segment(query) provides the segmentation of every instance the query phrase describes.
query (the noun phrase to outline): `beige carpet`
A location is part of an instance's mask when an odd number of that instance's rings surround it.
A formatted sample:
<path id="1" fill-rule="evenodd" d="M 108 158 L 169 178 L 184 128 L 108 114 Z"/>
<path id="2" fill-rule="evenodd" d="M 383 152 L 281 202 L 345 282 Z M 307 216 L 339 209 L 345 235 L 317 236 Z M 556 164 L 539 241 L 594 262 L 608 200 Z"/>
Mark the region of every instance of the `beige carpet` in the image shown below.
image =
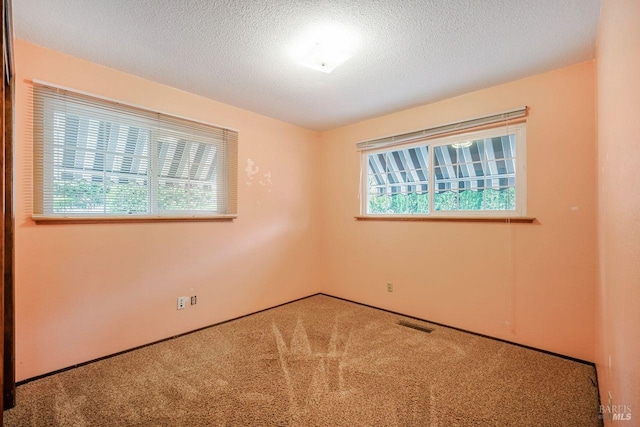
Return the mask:
<path id="1" fill-rule="evenodd" d="M 264 312 L 28 383 L 17 388 L 17 407 L 4 413 L 6 426 L 361 426 L 366 425 L 413 426 L 600 426 L 594 367 L 531 350 L 439 326 L 425 323 L 325 296 L 315 296 Z M 402 319 L 434 328 L 431 334 L 396 324 Z"/>

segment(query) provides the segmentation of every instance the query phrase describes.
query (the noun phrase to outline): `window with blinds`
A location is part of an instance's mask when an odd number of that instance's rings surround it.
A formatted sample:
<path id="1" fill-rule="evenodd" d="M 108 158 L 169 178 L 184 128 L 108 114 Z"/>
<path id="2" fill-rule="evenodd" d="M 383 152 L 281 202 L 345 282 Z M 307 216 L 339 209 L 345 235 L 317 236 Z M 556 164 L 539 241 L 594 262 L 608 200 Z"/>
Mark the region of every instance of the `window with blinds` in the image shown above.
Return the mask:
<path id="1" fill-rule="evenodd" d="M 362 213 L 366 215 L 425 216 L 524 216 L 526 212 L 525 124 L 502 126 L 488 130 L 478 131 L 431 139 L 406 140 L 399 143 L 393 143 L 391 147 L 364 148 L 362 152 L 363 178 Z"/>
<path id="2" fill-rule="evenodd" d="M 44 85 L 34 84 L 34 217 L 154 217 L 234 217 L 237 213 L 237 132 Z"/>

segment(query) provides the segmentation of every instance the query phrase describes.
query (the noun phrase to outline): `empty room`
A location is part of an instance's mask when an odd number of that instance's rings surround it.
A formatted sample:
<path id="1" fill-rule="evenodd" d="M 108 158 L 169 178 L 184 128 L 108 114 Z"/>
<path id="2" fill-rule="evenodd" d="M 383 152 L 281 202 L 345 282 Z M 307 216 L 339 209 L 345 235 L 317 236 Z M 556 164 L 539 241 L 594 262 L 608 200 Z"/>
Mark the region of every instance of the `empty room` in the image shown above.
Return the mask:
<path id="1" fill-rule="evenodd" d="M 411 0 L 407 1 L 285 0 L 2 0 L 3 70 L 1 174 L 0 316 L 3 320 L 0 425 L 17 426 L 640 426 L 640 0 Z"/>

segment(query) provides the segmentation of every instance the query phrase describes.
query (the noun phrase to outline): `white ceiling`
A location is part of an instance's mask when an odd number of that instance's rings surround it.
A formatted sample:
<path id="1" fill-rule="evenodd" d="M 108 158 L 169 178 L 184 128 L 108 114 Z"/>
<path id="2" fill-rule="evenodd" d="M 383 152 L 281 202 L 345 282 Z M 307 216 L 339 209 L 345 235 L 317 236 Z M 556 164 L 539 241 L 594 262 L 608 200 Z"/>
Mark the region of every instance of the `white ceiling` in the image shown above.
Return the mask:
<path id="1" fill-rule="evenodd" d="M 16 36 L 34 43 L 210 98 L 315 130 L 325 130 L 379 115 L 438 100 L 591 59 L 593 55 L 601 0 L 201 0 L 18 0 L 13 2 Z M 330 74 L 303 67 L 291 60 L 290 49 L 312 29 L 327 24 L 338 25 L 357 36 L 353 57 Z"/>

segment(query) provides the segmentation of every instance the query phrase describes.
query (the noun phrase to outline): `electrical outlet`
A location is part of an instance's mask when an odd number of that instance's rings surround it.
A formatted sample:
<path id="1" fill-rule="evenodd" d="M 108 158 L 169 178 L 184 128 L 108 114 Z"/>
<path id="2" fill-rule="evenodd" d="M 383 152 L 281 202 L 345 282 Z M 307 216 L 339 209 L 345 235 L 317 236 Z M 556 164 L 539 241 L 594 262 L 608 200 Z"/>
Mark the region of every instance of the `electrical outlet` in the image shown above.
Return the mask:
<path id="1" fill-rule="evenodd" d="M 180 310 L 185 309 L 188 301 L 189 299 L 190 298 L 185 296 L 183 297 L 178 297 L 177 304 L 177 309 Z"/>
<path id="2" fill-rule="evenodd" d="M 191 305 L 196 305 L 197 303 L 197 295 L 196 297 L 195 295 L 190 297 L 190 301 Z"/>
<path id="3" fill-rule="evenodd" d="M 387 292 L 393 292 L 393 284 L 389 282 L 387 284 Z"/>

